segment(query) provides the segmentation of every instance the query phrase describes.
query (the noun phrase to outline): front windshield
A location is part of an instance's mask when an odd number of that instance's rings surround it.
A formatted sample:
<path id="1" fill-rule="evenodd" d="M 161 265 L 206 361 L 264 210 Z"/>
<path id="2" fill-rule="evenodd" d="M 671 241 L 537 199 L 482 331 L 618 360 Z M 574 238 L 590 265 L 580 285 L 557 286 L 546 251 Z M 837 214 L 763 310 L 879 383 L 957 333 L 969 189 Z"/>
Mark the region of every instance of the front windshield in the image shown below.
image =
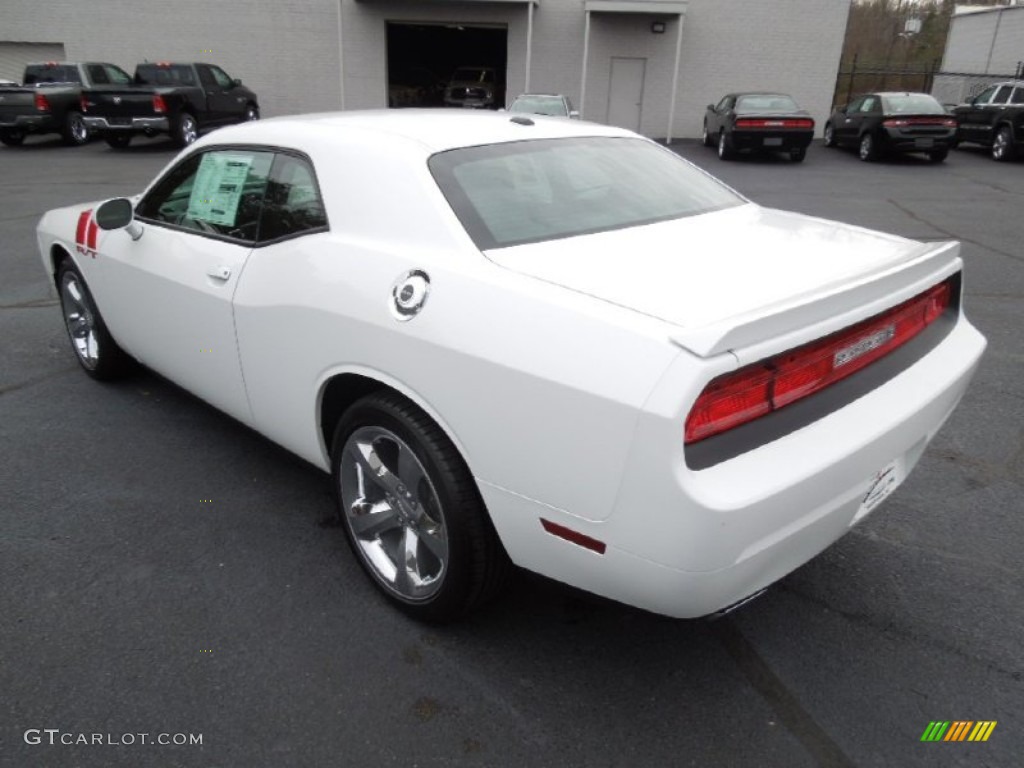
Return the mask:
<path id="1" fill-rule="evenodd" d="M 628 227 L 689 216 L 738 205 L 746 202 L 721 183 L 669 151 L 643 139 L 602 137 L 535 140 L 464 148 L 438 153 L 430 158 L 429 169 L 466 230 L 481 250 L 517 245 Z"/>
<path id="2" fill-rule="evenodd" d="M 566 117 L 568 114 L 564 101 L 560 98 L 552 97 L 521 96 L 516 98 L 510 106 L 508 111 L 514 112 Z"/>

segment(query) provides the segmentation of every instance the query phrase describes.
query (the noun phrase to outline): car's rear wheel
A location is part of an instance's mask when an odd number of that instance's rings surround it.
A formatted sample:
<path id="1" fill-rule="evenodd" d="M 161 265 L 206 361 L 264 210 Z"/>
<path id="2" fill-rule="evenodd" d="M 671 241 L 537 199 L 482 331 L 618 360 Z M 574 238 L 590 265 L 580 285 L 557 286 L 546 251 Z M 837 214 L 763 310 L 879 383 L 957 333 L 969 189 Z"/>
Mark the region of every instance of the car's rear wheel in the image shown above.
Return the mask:
<path id="1" fill-rule="evenodd" d="M 130 143 L 132 139 L 132 134 L 128 133 L 109 133 L 104 135 L 104 140 L 111 148 L 120 149 L 126 148 Z"/>
<path id="2" fill-rule="evenodd" d="M 704 146 L 709 147 L 714 146 L 714 142 L 712 136 L 708 133 L 707 122 L 706 118 L 703 123 L 702 130 L 702 142 Z"/>
<path id="3" fill-rule="evenodd" d="M 939 163 L 943 162 L 947 157 L 949 153 L 949 148 L 944 148 L 942 149 L 934 150 L 928 153 L 929 158 L 932 162 Z"/>
<path id="4" fill-rule="evenodd" d="M 991 150 L 991 155 L 992 159 L 1000 162 L 1011 160 L 1014 154 L 1013 141 L 1011 130 L 1008 126 L 1002 126 L 996 133 Z"/>
<path id="5" fill-rule="evenodd" d="M 97 380 L 109 380 L 124 374 L 131 367 L 131 359 L 123 352 L 110 335 L 82 275 L 68 258 L 61 265 L 57 274 L 57 281 L 64 322 L 77 358 L 86 373 Z"/>
<path id="6" fill-rule="evenodd" d="M 14 129 L 16 130 L 6 130 L 0 131 L 0 143 L 9 146 L 20 146 L 23 142 L 26 135 L 24 131 Z"/>
<path id="7" fill-rule="evenodd" d="M 89 138 L 89 131 L 80 112 L 72 110 L 67 113 L 64 127 L 62 131 L 62 137 L 65 144 L 72 146 L 81 146 L 88 142 Z"/>
<path id="8" fill-rule="evenodd" d="M 824 146 L 829 148 L 833 148 L 837 146 L 833 125 L 830 122 L 825 124 L 823 136 Z"/>
<path id="9" fill-rule="evenodd" d="M 721 160 L 732 160 L 735 156 L 735 152 L 723 128 L 719 133 L 718 138 L 718 155 Z"/>
<path id="10" fill-rule="evenodd" d="M 877 159 L 878 153 L 877 145 L 871 133 L 866 133 L 862 135 L 859 146 L 859 156 L 862 161 L 870 162 Z"/>
<path id="11" fill-rule="evenodd" d="M 199 135 L 197 122 L 191 114 L 187 113 L 182 113 L 175 122 L 172 137 L 176 145 L 183 148 L 189 146 L 197 140 Z"/>
<path id="12" fill-rule="evenodd" d="M 790 159 L 794 162 L 801 162 L 805 159 L 806 155 L 806 148 L 797 148 L 790 151 Z"/>
<path id="13" fill-rule="evenodd" d="M 494 596 L 507 580 L 512 567 L 492 525 L 475 481 L 454 445 L 426 413 L 396 393 L 377 393 L 361 399 L 343 414 L 332 440 L 332 470 L 339 511 L 352 551 L 379 590 L 397 607 L 418 620 L 445 621 L 459 617 Z"/>

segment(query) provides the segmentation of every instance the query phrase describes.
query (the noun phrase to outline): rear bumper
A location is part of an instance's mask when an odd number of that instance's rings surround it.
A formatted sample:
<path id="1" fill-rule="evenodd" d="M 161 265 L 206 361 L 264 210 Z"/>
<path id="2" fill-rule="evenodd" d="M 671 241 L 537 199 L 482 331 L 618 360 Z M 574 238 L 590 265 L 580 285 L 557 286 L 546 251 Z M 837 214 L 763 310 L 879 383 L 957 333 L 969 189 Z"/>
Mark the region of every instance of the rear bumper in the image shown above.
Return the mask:
<path id="1" fill-rule="evenodd" d="M 149 117 L 109 118 L 102 116 L 84 116 L 83 120 L 89 129 L 94 131 L 117 132 L 143 132 L 147 133 L 166 132 L 170 130 L 168 117 Z"/>
<path id="2" fill-rule="evenodd" d="M 951 128 L 944 132 L 924 135 L 910 133 L 898 128 L 884 128 L 881 134 L 883 147 L 887 150 L 895 152 L 930 152 L 952 148 L 956 134 L 956 128 Z"/>
<path id="3" fill-rule="evenodd" d="M 943 342 L 908 370 L 847 406 L 802 429 L 728 461 L 698 472 L 685 468 L 681 433 L 686 413 L 645 411 L 640 417 L 629 460 L 611 517 L 593 522 L 487 484 L 480 485 L 496 527 L 513 561 L 524 567 L 606 597 L 672 617 L 688 618 L 711 614 L 763 589 L 813 558 L 877 508 L 882 499 L 906 477 L 966 390 L 987 342 L 962 316 Z M 602 555 L 546 533 L 539 522 L 541 517 L 607 543 Z M 656 403 L 683 384 L 669 372 L 649 402 Z"/>
<path id="4" fill-rule="evenodd" d="M 809 146 L 813 137 L 813 130 L 804 131 L 738 130 L 733 130 L 731 134 L 732 147 L 737 150 L 791 151 L 797 149 L 803 149 Z"/>
<path id="5" fill-rule="evenodd" d="M 0 116 L 0 130 L 16 130 L 30 133 L 53 132 L 59 131 L 63 128 L 58 121 L 50 114 L 14 115 Z"/>

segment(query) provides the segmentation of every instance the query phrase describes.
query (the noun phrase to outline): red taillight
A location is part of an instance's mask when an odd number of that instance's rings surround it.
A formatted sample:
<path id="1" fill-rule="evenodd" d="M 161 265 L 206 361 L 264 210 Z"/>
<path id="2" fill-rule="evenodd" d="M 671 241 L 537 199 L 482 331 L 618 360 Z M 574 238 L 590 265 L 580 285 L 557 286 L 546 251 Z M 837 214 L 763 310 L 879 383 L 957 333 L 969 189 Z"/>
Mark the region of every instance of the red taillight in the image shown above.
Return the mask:
<path id="1" fill-rule="evenodd" d="M 165 102 L 161 95 L 158 94 L 153 96 L 152 103 L 154 113 L 163 114 L 167 112 L 167 107 Z"/>
<path id="2" fill-rule="evenodd" d="M 778 119 L 764 118 L 738 118 L 735 123 L 735 128 L 762 128 L 767 129 L 774 128 L 797 129 L 814 129 L 814 121 L 810 119 L 802 119 L 782 118 Z"/>
<path id="3" fill-rule="evenodd" d="M 881 314 L 819 340 L 716 378 L 709 383 L 698 398 L 686 421 L 685 443 L 690 444 L 744 424 L 815 393 L 855 373 L 914 338 L 945 311 L 952 299 L 952 288 L 947 281 Z"/>
<path id="4" fill-rule="evenodd" d="M 49 112 L 51 108 L 47 98 L 44 94 L 37 92 L 34 97 L 34 104 L 36 109 L 39 111 Z"/>
<path id="5" fill-rule="evenodd" d="M 890 128 L 897 127 L 928 126 L 951 127 L 956 127 L 957 124 L 955 118 L 941 117 L 922 117 L 918 118 L 893 118 L 884 120 L 883 125 Z"/>

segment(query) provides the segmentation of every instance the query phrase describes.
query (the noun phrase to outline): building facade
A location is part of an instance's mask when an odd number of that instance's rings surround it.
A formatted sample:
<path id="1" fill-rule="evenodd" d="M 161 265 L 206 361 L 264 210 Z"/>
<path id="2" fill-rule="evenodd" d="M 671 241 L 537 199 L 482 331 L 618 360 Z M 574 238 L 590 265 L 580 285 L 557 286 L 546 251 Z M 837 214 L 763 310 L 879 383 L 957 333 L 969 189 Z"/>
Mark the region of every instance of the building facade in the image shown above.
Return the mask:
<path id="1" fill-rule="evenodd" d="M 992 83 L 1021 75 L 1024 64 L 1024 3 L 999 7 L 958 6 L 952 18 L 942 64 L 942 74 L 935 77 L 932 92 L 943 103 L 959 105 Z"/>
<path id="2" fill-rule="evenodd" d="M 8 0 L 0 29 L 0 76 L 18 80 L 25 60 L 106 60 L 130 70 L 141 60 L 199 60 L 218 64 L 260 94 L 263 115 L 415 104 L 405 96 L 415 91 L 424 105 L 431 105 L 456 66 L 474 66 L 496 71 L 501 102 L 525 91 L 567 94 L 587 119 L 628 127 L 653 137 L 697 137 L 706 105 L 730 91 L 761 89 L 789 92 L 822 123 L 829 111 L 851 0 L 275 0 L 177 0 L 173 3 L 120 0 Z"/>

